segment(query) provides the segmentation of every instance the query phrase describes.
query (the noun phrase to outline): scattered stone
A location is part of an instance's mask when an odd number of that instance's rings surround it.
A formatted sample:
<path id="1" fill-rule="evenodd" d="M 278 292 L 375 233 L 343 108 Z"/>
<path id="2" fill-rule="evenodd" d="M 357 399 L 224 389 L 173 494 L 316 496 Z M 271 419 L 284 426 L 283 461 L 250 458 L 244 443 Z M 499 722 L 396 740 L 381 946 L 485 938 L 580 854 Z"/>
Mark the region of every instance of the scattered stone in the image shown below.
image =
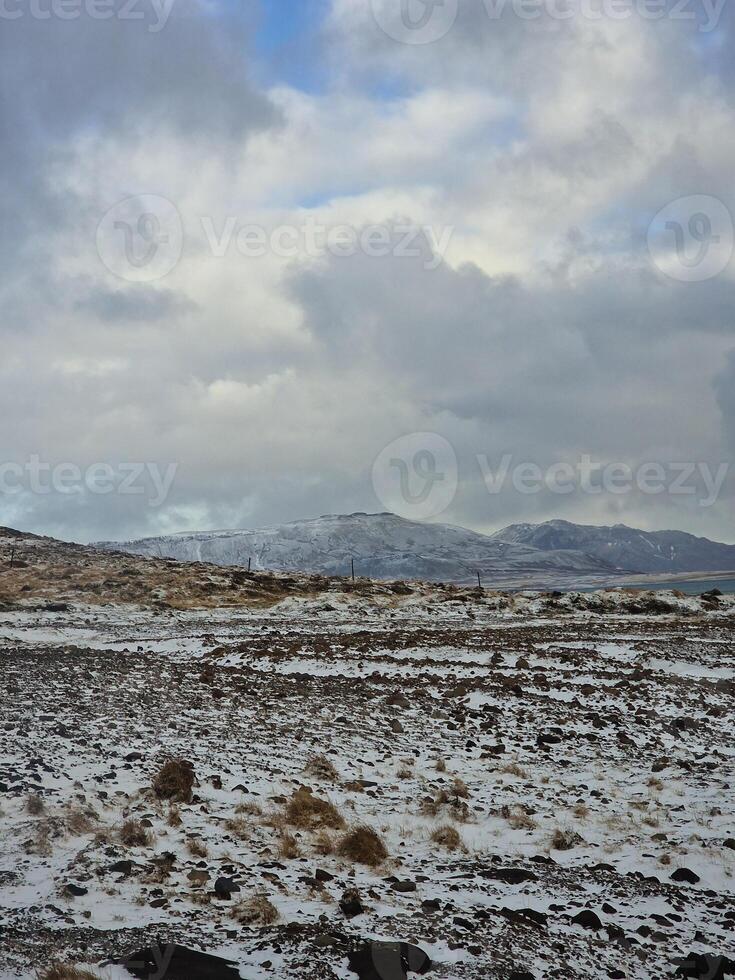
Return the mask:
<path id="1" fill-rule="evenodd" d="M 239 980 L 241 974 L 233 962 L 203 952 L 193 951 L 178 945 L 148 947 L 115 962 L 140 980 Z"/>
<path id="2" fill-rule="evenodd" d="M 363 913 L 365 909 L 362 903 L 359 891 L 355 888 L 350 888 L 345 890 L 339 903 L 339 907 L 348 918 L 352 918 Z"/>
<path id="3" fill-rule="evenodd" d="M 415 882 L 408 880 L 400 880 L 392 883 L 391 888 L 394 892 L 403 893 L 411 893 L 416 891 L 417 887 Z"/>
<path id="4" fill-rule="evenodd" d="M 678 869 L 670 876 L 672 881 L 691 884 L 695 884 L 699 883 L 701 879 L 696 873 L 685 867 L 683 867 Z"/>
<path id="5" fill-rule="evenodd" d="M 427 954 L 418 947 L 407 943 L 397 942 L 370 942 L 348 955 L 350 969 L 357 974 L 360 980 L 406 980 L 407 973 L 426 974 L 431 968 L 432 962 Z"/>
<path id="6" fill-rule="evenodd" d="M 232 894 L 240 892 L 240 886 L 230 878 L 225 877 L 221 877 L 216 880 L 214 887 L 214 891 L 217 897 L 224 899 L 230 899 Z"/>
<path id="7" fill-rule="evenodd" d="M 579 925 L 587 929 L 598 930 L 602 928 L 602 922 L 597 914 L 590 910 L 584 910 L 572 918 L 572 923 Z"/>

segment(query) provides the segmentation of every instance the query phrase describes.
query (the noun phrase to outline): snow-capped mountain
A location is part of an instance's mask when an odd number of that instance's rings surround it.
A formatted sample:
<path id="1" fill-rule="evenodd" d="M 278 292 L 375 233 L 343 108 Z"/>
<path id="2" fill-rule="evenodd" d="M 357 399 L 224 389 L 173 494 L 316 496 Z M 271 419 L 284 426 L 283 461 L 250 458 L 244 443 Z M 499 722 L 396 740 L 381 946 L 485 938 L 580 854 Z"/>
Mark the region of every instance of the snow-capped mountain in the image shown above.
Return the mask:
<path id="1" fill-rule="evenodd" d="M 410 522 L 393 514 L 358 514 L 329 516 L 258 529 L 181 534 L 120 543 L 104 542 L 97 547 L 147 556 L 247 567 L 250 560 L 253 570 L 320 573 L 327 575 L 349 575 L 354 558 L 356 575 L 386 580 L 415 579 L 464 583 L 475 581 L 478 571 L 485 585 L 526 582 L 539 585 L 588 580 L 598 582 L 636 573 L 664 573 L 735 570 L 735 546 L 720 544 L 680 532 L 645 532 L 622 526 L 607 528 L 577 525 L 564 521 L 513 525 L 490 536 L 451 525 Z"/>
<path id="2" fill-rule="evenodd" d="M 489 587 L 494 581 L 539 576 L 549 581 L 561 575 L 611 575 L 616 571 L 611 563 L 575 550 L 544 551 L 532 545 L 507 541 L 451 525 L 415 523 L 391 514 L 358 514 L 329 516 L 254 530 L 230 531 L 174 535 L 121 543 L 105 542 L 97 547 L 142 555 L 247 567 L 250 559 L 253 570 L 304 571 L 333 575 L 349 575 L 353 558 L 357 575 L 379 579 L 421 579 L 431 581 L 472 582 L 479 572 Z"/>
<path id="3" fill-rule="evenodd" d="M 520 524 L 512 525 L 493 535 L 493 540 L 517 545 L 521 544 L 550 553 L 562 551 L 578 551 L 607 562 L 616 567 L 636 570 L 641 573 L 670 573 L 716 571 L 729 571 L 735 569 L 735 546 L 720 543 L 679 531 L 664 531 L 646 532 L 620 524 L 610 527 L 586 526 L 559 520 L 553 520 L 542 524 Z"/>

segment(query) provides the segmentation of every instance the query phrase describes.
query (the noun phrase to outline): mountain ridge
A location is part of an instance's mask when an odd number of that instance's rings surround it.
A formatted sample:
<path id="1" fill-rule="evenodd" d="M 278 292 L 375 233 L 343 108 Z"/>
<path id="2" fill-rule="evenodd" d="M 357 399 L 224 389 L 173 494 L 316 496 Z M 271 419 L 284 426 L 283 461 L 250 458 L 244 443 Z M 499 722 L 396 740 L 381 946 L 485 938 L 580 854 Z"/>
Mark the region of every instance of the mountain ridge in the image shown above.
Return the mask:
<path id="1" fill-rule="evenodd" d="M 488 586 L 494 583 L 565 584 L 578 580 L 602 581 L 652 573 L 710 572 L 735 567 L 735 547 L 678 531 L 648 532 L 622 525 L 601 527 L 556 520 L 535 524 L 514 524 L 492 534 L 484 534 L 455 525 L 413 522 L 389 513 L 356 512 L 348 515 L 333 515 L 252 529 L 181 533 L 122 542 L 99 542 L 97 548 L 183 561 L 202 561 L 217 565 L 247 567 L 249 562 L 254 570 L 350 575 L 354 559 L 356 575 L 374 579 L 472 582 L 479 576 Z"/>

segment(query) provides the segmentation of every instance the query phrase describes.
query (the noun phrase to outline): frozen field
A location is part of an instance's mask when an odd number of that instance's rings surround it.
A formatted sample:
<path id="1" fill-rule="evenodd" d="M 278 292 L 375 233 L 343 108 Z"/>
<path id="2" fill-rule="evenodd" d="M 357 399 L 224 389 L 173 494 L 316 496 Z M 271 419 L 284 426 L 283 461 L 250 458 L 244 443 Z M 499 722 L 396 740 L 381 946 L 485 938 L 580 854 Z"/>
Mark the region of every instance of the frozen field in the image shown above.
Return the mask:
<path id="1" fill-rule="evenodd" d="M 735 747 L 732 742 L 735 653 L 731 600 L 646 596 L 625 595 L 512 598 L 442 587 L 325 589 L 315 595 L 287 597 L 264 608 L 152 609 L 139 605 L 78 603 L 50 612 L 35 598 L 0 612 L 0 821 L 0 978 L 32 977 L 54 959 L 89 966 L 101 977 L 128 977 L 128 971 L 108 964 L 160 940 L 234 961 L 242 978 L 401 978 L 397 967 L 359 959 L 374 939 L 411 942 L 429 956 L 436 979 L 650 978 L 723 976 L 735 954 Z M 171 758 L 190 762 L 195 779 L 190 796 L 174 801 L 153 791 L 156 773 Z M 360 824 L 376 830 L 388 854 L 369 865 L 344 840 Z M 690 968 L 680 965 L 691 953 L 712 957 Z"/>

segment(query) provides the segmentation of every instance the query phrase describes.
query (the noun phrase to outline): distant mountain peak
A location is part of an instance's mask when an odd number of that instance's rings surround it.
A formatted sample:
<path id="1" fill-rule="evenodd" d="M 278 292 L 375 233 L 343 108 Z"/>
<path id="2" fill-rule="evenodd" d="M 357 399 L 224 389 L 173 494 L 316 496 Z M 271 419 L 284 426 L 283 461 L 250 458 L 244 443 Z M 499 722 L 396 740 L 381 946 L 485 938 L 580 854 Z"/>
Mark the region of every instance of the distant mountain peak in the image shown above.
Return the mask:
<path id="1" fill-rule="evenodd" d="M 735 546 L 721 545 L 678 532 L 644 532 L 621 525 L 608 528 L 580 525 L 559 519 L 539 524 L 515 524 L 490 536 L 448 524 L 414 522 L 391 513 L 356 512 L 343 515 L 335 514 L 256 529 L 177 534 L 122 543 L 103 542 L 100 547 L 151 556 L 247 567 L 259 570 L 349 575 L 354 561 L 357 575 L 379 579 L 418 579 L 464 583 L 476 581 L 478 572 L 484 584 L 514 584 L 547 585 L 570 580 L 612 580 L 625 574 L 711 571 L 735 569 Z"/>

